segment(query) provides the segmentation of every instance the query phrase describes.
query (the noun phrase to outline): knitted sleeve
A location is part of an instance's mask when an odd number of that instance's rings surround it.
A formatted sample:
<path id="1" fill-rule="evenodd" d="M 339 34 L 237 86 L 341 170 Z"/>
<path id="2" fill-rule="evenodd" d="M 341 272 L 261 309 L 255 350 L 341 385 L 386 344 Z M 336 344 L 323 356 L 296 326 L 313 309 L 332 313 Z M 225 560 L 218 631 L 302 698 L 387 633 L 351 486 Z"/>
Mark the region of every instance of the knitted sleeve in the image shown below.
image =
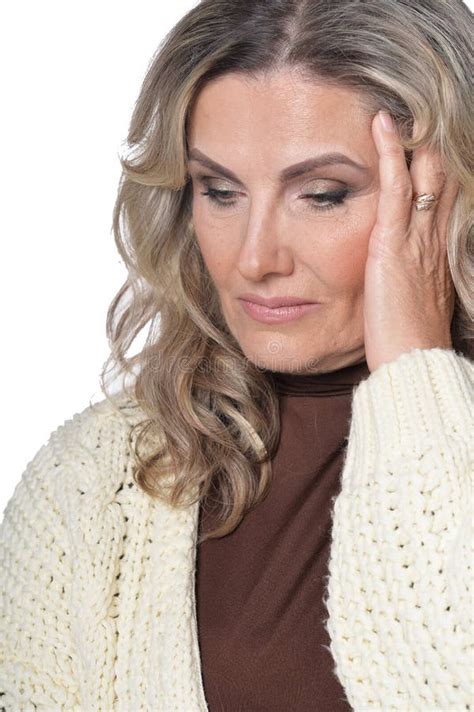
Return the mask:
<path id="1" fill-rule="evenodd" d="M 71 641 L 68 605 L 71 581 L 71 559 L 65 521 L 58 505 L 57 488 L 61 486 L 59 453 L 63 426 L 59 427 L 27 465 L 5 509 L 0 531 L 0 708 L 8 712 L 40 710 L 78 709 L 78 687 L 74 674 L 75 654 Z"/>
<path id="2" fill-rule="evenodd" d="M 330 614 L 328 628 L 332 639 L 331 650 L 350 702 L 357 710 L 459 711 L 473 709 L 473 616 L 472 571 L 473 521 L 472 512 L 474 363 L 451 349 L 414 349 L 381 366 L 355 389 L 352 404 L 352 417 L 341 492 L 333 511 L 333 546 L 329 565 L 330 579 L 326 604 Z"/>

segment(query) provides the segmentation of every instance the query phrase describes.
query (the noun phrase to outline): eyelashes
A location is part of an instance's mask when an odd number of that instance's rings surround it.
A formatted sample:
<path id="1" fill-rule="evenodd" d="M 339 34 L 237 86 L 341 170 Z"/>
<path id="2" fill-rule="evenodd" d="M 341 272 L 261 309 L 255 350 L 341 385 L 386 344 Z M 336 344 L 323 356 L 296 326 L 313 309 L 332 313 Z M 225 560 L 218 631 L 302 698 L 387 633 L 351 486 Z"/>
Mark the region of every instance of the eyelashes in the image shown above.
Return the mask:
<path id="1" fill-rule="evenodd" d="M 344 203 L 350 189 L 346 187 L 341 190 L 317 193 L 310 193 L 302 195 L 301 198 L 307 201 L 311 209 L 318 211 L 331 210 Z M 207 190 L 203 192 L 201 190 L 201 195 L 205 196 L 210 203 L 223 210 L 236 205 L 237 201 L 233 196 L 236 195 L 236 191 L 224 190 L 220 190 L 207 186 Z"/>

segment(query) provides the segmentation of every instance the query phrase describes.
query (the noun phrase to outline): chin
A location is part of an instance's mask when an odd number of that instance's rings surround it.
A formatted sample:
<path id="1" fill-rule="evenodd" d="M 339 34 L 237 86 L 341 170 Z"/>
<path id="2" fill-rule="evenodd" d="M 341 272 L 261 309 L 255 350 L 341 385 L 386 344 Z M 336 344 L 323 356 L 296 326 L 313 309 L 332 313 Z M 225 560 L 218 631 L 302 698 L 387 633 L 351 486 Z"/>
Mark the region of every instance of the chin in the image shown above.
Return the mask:
<path id="1" fill-rule="evenodd" d="M 317 370 L 322 357 L 309 353 L 306 357 L 304 351 L 295 343 L 294 338 L 287 341 L 291 342 L 285 345 L 285 339 L 280 335 L 276 335 L 267 337 L 264 344 L 260 346 L 255 343 L 256 339 L 250 344 L 239 341 L 240 346 L 246 358 L 256 366 L 261 369 L 275 371 L 297 373 Z"/>

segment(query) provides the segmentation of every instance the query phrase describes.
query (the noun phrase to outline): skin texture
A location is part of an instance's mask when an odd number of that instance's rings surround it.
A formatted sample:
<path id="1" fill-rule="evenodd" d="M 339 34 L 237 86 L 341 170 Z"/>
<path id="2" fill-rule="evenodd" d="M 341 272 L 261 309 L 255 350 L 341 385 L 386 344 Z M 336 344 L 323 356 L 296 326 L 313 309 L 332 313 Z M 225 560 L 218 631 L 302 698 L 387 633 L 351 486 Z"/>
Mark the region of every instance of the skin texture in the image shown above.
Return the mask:
<path id="1" fill-rule="evenodd" d="M 371 370 L 409 348 L 442 345 L 445 333 L 431 333 L 425 340 L 418 324 L 402 322 L 400 334 L 387 351 L 385 344 L 390 340 L 390 324 L 384 320 L 381 333 L 377 321 L 400 307 L 400 298 L 380 314 L 373 306 L 371 324 L 364 317 L 364 296 L 371 234 L 372 249 L 370 286 L 372 305 L 377 298 L 377 289 L 387 300 L 387 291 L 379 282 L 405 268 L 402 253 L 390 251 L 391 225 L 382 225 L 379 204 L 383 164 L 387 194 L 394 195 L 388 178 L 399 183 L 402 170 L 409 176 L 402 148 L 395 150 L 381 127 L 364 108 L 357 93 L 307 80 L 294 69 L 252 78 L 231 73 L 207 84 L 196 99 L 188 124 L 188 154 L 197 149 L 235 174 L 240 184 L 191 159 L 187 164 L 193 187 L 192 218 L 198 244 L 219 297 L 225 320 L 247 358 L 260 367 L 281 371 L 303 373 L 328 372 L 366 360 Z M 271 325 L 256 321 L 244 312 L 238 297 L 246 291 L 265 297 L 293 296 L 323 303 L 320 307 L 293 321 Z M 339 151 L 366 167 L 362 171 L 343 164 L 317 168 L 282 185 L 277 175 L 288 166 L 328 151 Z M 313 202 L 307 195 L 345 189 L 349 191 L 342 203 L 331 205 L 331 200 Z M 395 199 L 407 205 L 410 213 L 412 185 L 408 177 Z M 202 193 L 210 188 L 229 191 L 221 208 Z M 408 297 L 407 314 L 413 314 L 409 285 L 405 285 Z M 422 315 L 421 324 L 440 316 L 435 313 Z M 369 359 L 366 352 L 368 334 L 373 334 Z M 434 190 L 432 186 L 425 183 L 419 190 Z M 399 221 L 400 206 L 392 212 Z M 381 151 L 385 146 L 386 155 L 382 164 Z M 425 303 L 425 293 L 418 296 Z"/>

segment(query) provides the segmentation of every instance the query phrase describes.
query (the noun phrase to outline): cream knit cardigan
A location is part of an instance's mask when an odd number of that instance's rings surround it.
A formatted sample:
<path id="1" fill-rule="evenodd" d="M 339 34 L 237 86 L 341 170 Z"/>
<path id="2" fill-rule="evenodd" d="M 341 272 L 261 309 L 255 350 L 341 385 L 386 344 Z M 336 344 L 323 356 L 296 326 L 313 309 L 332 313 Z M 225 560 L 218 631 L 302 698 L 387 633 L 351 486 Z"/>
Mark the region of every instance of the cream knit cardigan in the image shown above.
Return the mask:
<path id="1" fill-rule="evenodd" d="M 6 507 L 0 533 L 0 711 L 48 710 L 193 712 L 207 710 L 201 675 L 194 591 L 198 505 L 175 510 L 146 496 L 133 482 L 131 452 L 126 442 L 131 423 L 140 418 L 140 410 L 118 393 L 112 404 L 105 399 L 64 421 L 29 462 Z M 354 710 L 453 711 L 473 710 L 472 545 L 473 406 L 474 362 L 450 349 L 414 349 L 381 366 L 353 388 L 351 421 L 340 494 L 335 498 L 327 600 L 328 626 L 336 673 Z M 316 698 L 313 709 L 322 712 Z"/>

